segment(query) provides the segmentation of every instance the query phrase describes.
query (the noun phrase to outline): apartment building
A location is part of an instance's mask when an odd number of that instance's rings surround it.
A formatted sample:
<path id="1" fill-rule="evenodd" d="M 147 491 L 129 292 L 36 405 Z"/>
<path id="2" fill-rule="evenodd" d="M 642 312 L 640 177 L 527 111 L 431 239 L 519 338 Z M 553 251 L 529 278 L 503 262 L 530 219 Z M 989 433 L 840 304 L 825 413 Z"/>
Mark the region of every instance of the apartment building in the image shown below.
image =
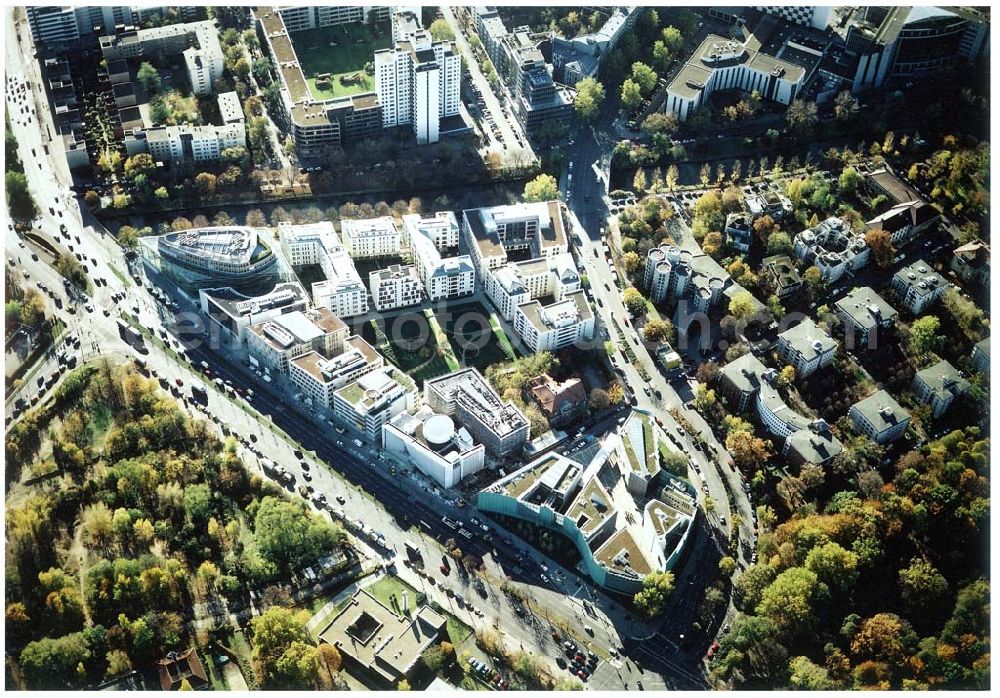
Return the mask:
<path id="1" fill-rule="evenodd" d="M 133 8 L 129 6 L 104 5 L 106 6 L 26 6 L 25 11 L 33 42 L 39 48 L 66 48 L 80 43 L 82 39 L 91 39 L 101 34 L 113 32 L 116 26 L 132 24 L 133 18 Z"/>
<path id="2" fill-rule="evenodd" d="M 889 233 L 891 243 L 898 248 L 929 229 L 940 220 L 940 213 L 931 205 L 921 200 L 914 200 L 896 204 L 884 213 L 866 222 L 865 226 L 867 231 L 880 230 Z"/>
<path id="3" fill-rule="evenodd" d="M 300 311 L 281 314 L 262 322 L 249 326 L 246 336 L 251 365 L 274 374 L 287 374 L 289 362 L 297 357 L 313 351 L 329 356 L 336 356 L 343 352 L 349 328 L 327 308 L 317 308 L 307 311 Z"/>
<path id="4" fill-rule="evenodd" d="M 321 223 L 296 225 L 286 222 L 279 223 L 278 230 L 282 248 L 293 267 L 311 264 L 319 264 L 325 276 L 324 280 L 313 283 L 311 290 L 314 304 L 329 308 L 334 314 L 341 318 L 364 314 L 369 310 L 367 289 L 355 267 L 352 259 L 338 237 L 331 222 L 325 221 Z"/>
<path id="5" fill-rule="evenodd" d="M 836 311 L 843 321 L 847 332 L 848 347 L 852 349 L 855 345 L 864 347 L 871 346 L 876 339 L 877 330 L 891 327 L 899 313 L 882 299 L 871 287 L 858 287 L 836 302 Z"/>
<path id="6" fill-rule="evenodd" d="M 518 305 L 514 319 L 514 326 L 528 351 L 535 353 L 546 351 L 556 351 L 594 338 L 594 316 L 583 290 L 578 290 L 564 295 L 562 300 L 543 306 L 537 299 Z"/>
<path id="7" fill-rule="evenodd" d="M 242 226 L 213 226 L 169 233 L 150 239 L 143 239 L 142 253 L 149 262 L 188 289 L 241 284 L 272 279 L 278 271 L 277 259 L 267 242 L 254 229 Z"/>
<path id="8" fill-rule="evenodd" d="M 810 318 L 807 317 L 796 326 L 778 335 L 778 353 L 786 361 L 795 368 L 797 377 L 803 378 L 832 363 L 836 355 L 838 344 Z"/>
<path id="9" fill-rule="evenodd" d="M 212 125 L 195 126 L 187 124 L 153 127 L 135 131 L 126 138 L 126 148 L 130 155 L 147 151 L 157 162 L 166 163 L 204 162 L 218 160 L 222 152 L 228 148 L 247 145 L 246 129 L 243 121 L 218 126 Z"/>
<path id="10" fill-rule="evenodd" d="M 596 32 L 584 34 L 571 39 L 553 36 L 552 41 L 552 59 L 555 77 L 568 86 L 573 86 L 583 79 L 596 77 L 598 69 L 604 57 L 614 49 L 620 39 L 633 28 L 638 17 L 647 9 L 641 6 L 633 5 L 614 8 L 607 20 Z"/>
<path id="11" fill-rule="evenodd" d="M 476 441 L 483 444 L 488 452 L 497 458 L 517 454 L 529 438 L 530 425 L 521 411 L 511 402 L 505 403 L 476 368 L 468 368 L 426 381 L 424 385 L 424 397 L 430 408 L 440 413 L 452 416 L 467 429 Z"/>
<path id="12" fill-rule="evenodd" d="M 401 235 L 393 217 L 389 216 L 377 217 L 379 218 L 341 221 L 341 238 L 352 258 L 361 259 L 399 254 L 401 247 Z"/>
<path id="13" fill-rule="evenodd" d="M 935 271 L 923 260 L 916 260 L 906 267 L 899 270 L 892 278 L 892 288 L 899 302 L 914 315 L 918 315 L 931 306 L 941 297 L 948 288 L 948 284 L 942 276 Z"/>
<path id="14" fill-rule="evenodd" d="M 218 30 L 214 22 L 210 20 L 137 30 L 133 29 L 100 37 L 100 46 L 105 59 L 110 62 L 119 59 L 133 59 L 143 57 L 161 57 L 181 54 L 194 92 L 199 95 L 211 94 L 213 82 L 222 76 L 225 66 L 225 57 L 219 41 Z"/>
<path id="15" fill-rule="evenodd" d="M 326 408 L 331 408 L 333 403 L 333 394 L 339 389 L 366 374 L 384 367 L 384 358 L 358 334 L 346 339 L 344 351 L 338 355 L 327 357 L 316 351 L 312 351 L 290 360 L 288 365 L 290 382 L 302 391 L 303 398 L 309 400 L 308 405 Z"/>
<path id="16" fill-rule="evenodd" d="M 826 283 L 832 283 L 838 280 L 846 273 L 863 267 L 868 263 L 870 251 L 862 233 L 854 233 L 849 224 L 838 217 L 830 217 L 813 227 L 798 233 L 794 239 L 794 254 L 808 264 L 815 265 L 820 270 L 822 278 Z"/>
<path id="17" fill-rule="evenodd" d="M 481 278 L 485 278 L 487 272 L 505 265 L 507 261 L 507 250 L 516 251 L 528 250 L 532 257 L 548 257 L 568 252 L 568 244 L 562 217 L 561 204 L 556 201 L 497 206 L 489 208 L 467 209 L 462 212 L 462 232 Z"/>
<path id="18" fill-rule="evenodd" d="M 375 309 L 382 312 L 419 304 L 424 299 L 424 287 L 415 267 L 411 265 L 402 265 L 394 264 L 385 269 L 372 271 L 369 277 L 369 283 Z"/>
<path id="19" fill-rule="evenodd" d="M 571 254 L 567 253 L 545 258 L 539 258 L 508 264 L 500 268 L 487 272 L 484 277 L 484 286 L 487 296 L 504 320 L 513 321 L 518 307 L 522 304 L 537 298 L 551 296 L 557 301 L 563 300 L 565 294 L 581 289 L 581 279 Z"/>
<path id="20" fill-rule="evenodd" d="M 977 285 L 984 289 L 989 287 L 990 277 L 990 246 L 982 240 L 975 240 L 955 249 L 950 264 L 950 269 L 956 273 L 964 282 Z"/>
<path id="21" fill-rule="evenodd" d="M 453 211 L 444 211 L 428 216 L 413 214 L 403 216 L 403 226 L 404 244 L 409 250 L 428 299 L 432 301 L 458 298 L 475 293 L 476 273 L 471 257 L 464 255 L 442 258 L 442 250 L 457 250 L 459 243 L 459 226 Z"/>
<path id="22" fill-rule="evenodd" d="M 781 254 L 767 257 L 762 260 L 762 267 L 764 275 L 769 279 L 776 295 L 783 300 L 793 296 L 802 290 L 803 282 L 799 273 L 791 259 L 788 255 Z"/>
<path id="23" fill-rule="evenodd" d="M 723 231 L 726 243 L 731 248 L 737 251 L 745 253 L 749 251 L 753 236 L 753 216 L 745 212 L 728 213 L 726 223 Z"/>
<path id="24" fill-rule="evenodd" d="M 380 22 L 389 19 L 391 12 L 391 6 L 354 6 L 322 5 L 318 6 L 298 5 L 280 6 L 275 9 L 283 20 L 289 32 L 294 32 L 323 27 L 336 26 L 353 23 L 363 23 Z"/>
<path id="25" fill-rule="evenodd" d="M 972 363 L 976 371 L 984 375 L 989 375 L 990 371 L 990 338 L 988 337 L 974 344 L 971 359 Z"/>
<path id="26" fill-rule="evenodd" d="M 919 371 L 915 375 L 911 385 L 915 398 L 919 401 L 931 407 L 932 415 L 935 419 L 943 415 L 957 398 L 965 394 L 971 386 L 962 373 L 946 360 L 940 360 L 935 364 Z"/>
<path id="27" fill-rule="evenodd" d="M 334 391 L 331 408 L 334 414 L 334 420 L 364 435 L 367 441 L 376 445 L 381 445 L 383 426 L 393 418 L 405 412 L 412 407 L 413 395 L 401 384 L 388 375 L 385 370 L 377 370 L 365 374 L 356 380 Z"/>
<path id="28" fill-rule="evenodd" d="M 867 436 L 879 444 L 886 444 L 897 440 L 903 436 L 909 424 L 910 414 L 903 408 L 884 390 L 880 390 L 873 395 L 858 402 L 850 408 L 849 415 L 856 431 Z"/>
<path id="29" fill-rule="evenodd" d="M 444 41 L 434 42 L 429 32 L 421 27 L 417 15 L 407 10 L 402 12 L 406 17 L 395 22 L 398 34 L 394 48 L 378 50 L 374 55 L 376 90 L 382 109 L 382 124 L 384 128 L 411 125 L 418 144 L 436 143 L 440 137 L 440 120 L 459 113 L 461 74 L 461 57 L 453 43 Z"/>

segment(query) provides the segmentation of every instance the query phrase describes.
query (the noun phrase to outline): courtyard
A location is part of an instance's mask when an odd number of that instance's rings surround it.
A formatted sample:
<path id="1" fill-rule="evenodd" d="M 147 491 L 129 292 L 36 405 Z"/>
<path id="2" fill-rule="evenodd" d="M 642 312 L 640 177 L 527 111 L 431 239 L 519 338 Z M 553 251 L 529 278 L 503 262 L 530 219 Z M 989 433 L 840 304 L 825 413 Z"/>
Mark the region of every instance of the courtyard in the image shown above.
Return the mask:
<path id="1" fill-rule="evenodd" d="M 375 91 L 375 77 L 365 72 L 365 66 L 373 61 L 374 52 L 391 46 L 391 33 L 387 22 L 368 25 L 355 23 L 300 31 L 291 34 L 293 45 L 313 97 L 319 101 Z M 322 75 L 325 79 L 317 79 Z"/>

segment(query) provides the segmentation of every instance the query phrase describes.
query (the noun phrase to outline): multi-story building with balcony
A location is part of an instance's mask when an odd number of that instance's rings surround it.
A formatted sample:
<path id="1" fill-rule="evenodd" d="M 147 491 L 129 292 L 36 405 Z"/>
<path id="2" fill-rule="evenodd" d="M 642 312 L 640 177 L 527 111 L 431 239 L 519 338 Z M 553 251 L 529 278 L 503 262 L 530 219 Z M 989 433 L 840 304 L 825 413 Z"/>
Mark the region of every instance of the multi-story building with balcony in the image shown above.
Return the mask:
<path id="1" fill-rule="evenodd" d="M 393 264 L 385 269 L 371 271 L 369 279 L 370 287 L 375 309 L 381 312 L 419 304 L 424 299 L 424 289 L 423 284 L 414 266 Z"/>
<path id="2" fill-rule="evenodd" d="M 849 416 L 854 425 L 855 430 L 871 439 L 878 444 L 886 444 L 897 440 L 903 436 L 909 424 L 910 414 L 903 408 L 884 390 L 880 390 L 871 396 L 856 403 L 850 408 Z"/>

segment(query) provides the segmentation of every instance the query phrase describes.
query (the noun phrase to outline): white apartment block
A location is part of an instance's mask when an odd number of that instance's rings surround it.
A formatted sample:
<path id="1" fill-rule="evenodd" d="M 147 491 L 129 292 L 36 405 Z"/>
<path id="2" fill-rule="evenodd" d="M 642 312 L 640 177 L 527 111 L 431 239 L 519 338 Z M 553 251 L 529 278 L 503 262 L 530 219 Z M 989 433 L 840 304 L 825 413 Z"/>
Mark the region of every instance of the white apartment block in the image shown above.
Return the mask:
<path id="1" fill-rule="evenodd" d="M 514 326 L 529 351 L 536 353 L 547 351 L 556 351 L 593 338 L 594 334 L 594 317 L 585 294 L 581 289 L 564 295 L 562 300 L 544 306 L 536 299 L 518 306 L 515 313 Z"/>
<path id="2" fill-rule="evenodd" d="M 807 317 L 798 325 L 778 335 L 778 351 L 781 357 L 795 368 L 796 376 L 803 378 L 832 363 L 836 355 L 838 344 L 810 318 Z"/>
<path id="3" fill-rule="evenodd" d="M 502 267 L 507 261 L 507 251 L 530 250 L 532 257 L 547 257 L 568 252 L 568 243 L 562 219 L 561 205 L 557 200 L 548 202 L 528 203 L 464 210 L 462 218 L 462 231 L 481 277 L 485 277 L 488 271 Z"/>
<path id="4" fill-rule="evenodd" d="M 449 211 L 427 216 L 412 214 L 403 216 L 404 245 L 409 248 L 418 274 L 423 284 L 428 299 L 432 301 L 457 298 L 470 295 L 475 291 L 476 275 L 472 259 L 467 255 L 446 258 L 442 258 L 441 250 L 456 249 L 459 243 L 459 227 L 454 212 Z"/>
<path id="5" fill-rule="evenodd" d="M 384 269 L 370 272 L 369 283 L 375 309 L 381 312 L 419 304 L 423 300 L 424 292 L 423 284 L 414 266 L 410 265 L 405 266 L 396 264 Z"/>
<path id="6" fill-rule="evenodd" d="M 237 92 L 233 91 L 220 93 L 216 96 L 221 119 L 224 124 L 235 123 L 241 123 L 245 121 L 245 116 L 242 105 Z"/>
<path id="7" fill-rule="evenodd" d="M 458 114 L 460 98 L 461 70 L 461 57 L 452 42 L 434 42 L 429 32 L 419 27 L 419 20 L 402 23 L 404 38 L 396 41 L 394 48 L 376 51 L 374 57 L 377 94 L 382 108 L 383 128 L 411 125 L 418 144 L 436 143 L 439 139 L 440 119 Z"/>
<path id="8" fill-rule="evenodd" d="M 399 254 L 401 246 L 401 235 L 393 217 L 389 216 L 378 217 L 378 218 L 355 220 L 345 220 L 341 222 L 341 238 L 353 259 L 361 259 Z"/>
<path id="9" fill-rule="evenodd" d="M 304 400 L 309 399 L 308 405 L 331 408 L 334 392 L 362 376 L 384 367 L 384 358 L 360 336 L 355 335 L 347 339 L 343 353 L 327 358 L 315 350 L 289 360 L 289 381 L 300 390 Z"/>
<path id="10" fill-rule="evenodd" d="M 337 235 L 331 222 L 327 221 L 313 224 L 295 225 L 285 222 L 279 223 L 279 236 L 282 247 L 292 266 L 320 264 L 326 279 L 312 284 L 313 301 L 315 305 L 326 307 L 339 317 L 350 317 L 368 312 L 368 292 L 349 255 Z"/>
<path id="11" fill-rule="evenodd" d="M 892 287 L 899 301 L 914 315 L 918 315 L 931 306 L 943 295 L 948 286 L 946 280 L 925 262 L 921 260 L 916 260 L 908 266 L 899 270 L 892 278 Z"/>
<path id="12" fill-rule="evenodd" d="M 289 32 L 294 32 L 321 27 L 334 26 L 351 23 L 368 23 L 372 21 L 384 21 L 390 17 L 390 6 L 347 6 L 329 5 L 311 6 L 293 5 L 291 6 L 280 6 L 275 9 L 282 18 Z"/>
<path id="13" fill-rule="evenodd" d="M 83 36 L 93 35 L 98 27 L 102 33 L 112 33 L 116 25 L 133 23 L 132 6 L 105 5 L 107 6 L 27 6 L 25 10 L 33 42 L 38 46 L 75 44 Z"/>
<path id="14" fill-rule="evenodd" d="M 950 407 L 954 400 L 967 392 L 971 387 L 968 380 L 945 359 L 916 373 L 911 385 L 915 398 L 922 403 L 930 405 L 933 417 L 938 418 Z"/>
<path id="15" fill-rule="evenodd" d="M 886 444 L 897 440 L 903 436 L 907 429 L 910 419 L 909 413 L 885 390 L 881 390 L 855 404 L 849 409 L 849 416 L 853 423 L 855 430 L 861 434 L 866 435 L 878 444 Z"/>
<path id="16" fill-rule="evenodd" d="M 845 273 L 859 269 L 865 266 L 869 260 L 870 252 L 863 233 L 854 233 L 848 223 L 838 217 L 830 217 L 816 225 L 797 234 L 794 238 L 794 254 L 807 263 L 817 266 L 825 282 L 832 283 L 841 278 Z"/>
<path id="17" fill-rule="evenodd" d="M 124 58 L 139 58 L 145 56 L 182 54 L 195 94 L 203 95 L 212 93 L 212 83 L 223 74 L 225 58 L 219 40 L 217 27 L 213 21 L 207 20 L 145 29 L 126 31 L 118 34 L 101 36 L 100 43 L 104 58 L 109 61 Z"/>
<path id="18" fill-rule="evenodd" d="M 334 392 L 331 406 L 336 421 L 364 434 L 369 441 L 378 445 L 381 441 L 383 426 L 391 419 L 405 412 L 413 406 L 413 394 L 392 378 L 383 370 L 377 370 L 364 375 Z"/>
<path id="19" fill-rule="evenodd" d="M 217 160 L 225 149 L 238 146 L 246 147 L 247 143 L 245 126 L 241 121 L 217 126 L 193 126 L 189 124 L 154 127 L 136 132 L 126 143 L 129 153 L 148 151 L 156 161 L 172 163 L 190 161 L 198 162 Z"/>
<path id="20" fill-rule="evenodd" d="M 581 289 L 580 277 L 571 255 L 567 253 L 551 257 L 534 259 L 510 264 L 486 273 L 484 277 L 485 292 L 504 320 L 513 321 L 517 307 L 536 298 L 552 295 L 557 302 L 562 300 L 566 294 Z"/>

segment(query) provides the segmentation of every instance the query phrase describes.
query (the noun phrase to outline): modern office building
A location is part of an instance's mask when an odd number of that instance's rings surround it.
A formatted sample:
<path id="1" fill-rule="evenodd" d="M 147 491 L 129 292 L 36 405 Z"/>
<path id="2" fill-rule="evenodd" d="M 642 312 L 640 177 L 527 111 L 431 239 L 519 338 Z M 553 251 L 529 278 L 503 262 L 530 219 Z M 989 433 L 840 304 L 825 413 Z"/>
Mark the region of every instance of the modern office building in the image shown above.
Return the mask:
<path id="1" fill-rule="evenodd" d="M 395 380 L 384 370 L 377 370 L 365 374 L 333 392 L 331 408 L 334 414 L 334 420 L 365 436 L 367 441 L 376 445 L 381 444 L 383 426 L 393 418 L 412 408 L 413 395 L 400 383 Z"/>
<path id="2" fill-rule="evenodd" d="M 429 31 L 422 28 L 415 13 L 403 10 L 406 20 L 394 22 L 400 29 L 394 48 L 378 50 L 374 55 L 376 90 L 382 109 L 382 124 L 384 128 L 411 126 L 419 144 L 435 143 L 439 140 L 441 119 L 457 115 L 459 111 L 461 75 L 461 57 L 453 42 L 433 41 Z"/>
<path id="3" fill-rule="evenodd" d="M 938 418 L 947 411 L 956 398 L 966 393 L 970 387 L 969 381 L 965 379 L 964 375 L 946 360 L 941 360 L 933 365 L 916 372 L 912 384 L 912 388 L 915 398 L 922 403 L 930 405 L 933 417 Z"/>
<path id="4" fill-rule="evenodd" d="M 486 449 L 481 443 L 477 443 L 466 427 L 456 425 L 453 417 L 435 412 L 425 404 L 413 414 L 401 413 L 382 427 L 382 447 L 388 451 L 409 459 L 415 467 L 442 487 L 447 488 L 455 487 L 465 478 L 485 468 Z"/>
<path id="5" fill-rule="evenodd" d="M 289 381 L 299 388 L 309 405 L 332 409 L 334 392 L 364 375 L 382 368 L 384 364 L 384 358 L 360 336 L 355 335 L 346 339 L 344 351 L 337 355 L 328 357 L 316 351 L 308 352 L 289 361 Z"/>
<path id="6" fill-rule="evenodd" d="M 362 259 L 394 255 L 398 255 L 401 248 L 401 235 L 393 217 L 388 216 L 369 219 L 347 220 L 341 220 L 341 239 L 353 259 Z"/>
<path id="7" fill-rule="evenodd" d="M 778 335 L 778 353 L 786 361 L 795 368 L 796 374 L 799 378 L 803 378 L 832 363 L 836 355 L 838 344 L 810 318 L 806 317 L 802 322 Z"/>
<path id="8" fill-rule="evenodd" d="M 489 453 L 497 457 L 503 457 L 518 453 L 528 439 L 530 428 L 528 421 L 521 411 L 511 402 L 505 403 L 476 368 L 467 368 L 424 382 L 424 393 L 426 403 L 436 412 L 452 416 L 467 429 L 476 441 L 483 444 Z"/>
<path id="9" fill-rule="evenodd" d="M 827 283 L 832 283 L 838 280 L 848 271 L 855 271 L 865 266 L 869 259 L 870 251 L 862 233 L 855 233 L 851 230 L 850 225 L 838 217 L 830 217 L 816 225 L 797 234 L 794 239 L 794 254 L 808 264 L 814 265 L 820 270 L 823 280 Z"/>
<path id="10" fill-rule="evenodd" d="M 954 66 L 970 66 L 989 53 L 989 16 L 978 8 L 918 6 L 865 6 L 847 31 L 847 51 L 858 57 L 852 87 L 855 92 L 880 87 L 889 82 L 911 81 Z"/>
<path id="11" fill-rule="evenodd" d="M 667 88 L 665 111 L 675 113 L 681 121 L 685 121 L 716 91 L 738 89 L 747 92 L 757 91 L 765 99 L 787 105 L 797 96 L 805 81 L 807 71 L 801 66 L 768 53 L 761 38 L 745 30 L 739 38 L 728 38 L 714 34 L 709 34 L 679 71 L 674 75 Z"/>
<path id="12" fill-rule="evenodd" d="M 870 287 L 858 287 L 836 302 L 836 310 L 844 323 L 849 350 L 856 346 L 865 347 L 874 346 L 878 329 L 891 327 L 899 313 Z"/>
<path id="13" fill-rule="evenodd" d="M 562 217 L 561 204 L 557 201 L 549 201 L 464 210 L 462 214 L 462 232 L 481 278 L 485 278 L 487 272 L 505 265 L 507 261 L 507 251 L 519 251 L 528 250 L 532 258 L 552 256 L 568 252 L 568 243 Z"/>
<path id="14" fill-rule="evenodd" d="M 886 444 L 897 440 L 903 436 L 909 424 L 910 414 L 903 408 L 884 390 L 880 390 L 874 394 L 856 403 L 850 408 L 849 415 L 856 431 L 868 437 L 878 444 Z"/>
<path id="15" fill-rule="evenodd" d="M 528 521 L 565 536 L 580 555 L 582 568 L 595 583 L 611 591 L 631 596 L 641 588 L 643 578 L 650 573 L 676 569 L 683 558 L 697 512 L 692 491 L 667 473 L 660 461 L 671 449 L 650 415 L 634 411 L 618 433 L 608 438 L 590 459 L 575 460 L 556 453 L 547 453 L 478 492 L 476 503 L 479 510 Z"/>
<path id="16" fill-rule="evenodd" d="M 572 112 L 572 96 L 568 90 L 556 85 L 540 49 L 541 37 L 533 37 L 529 27 L 518 27 L 509 32 L 495 7 L 469 7 L 469 13 L 473 18 L 477 33 L 503 84 L 510 101 L 514 106 L 514 114 L 528 135 L 533 135 L 543 126 L 568 125 Z"/>
<path id="17" fill-rule="evenodd" d="M 33 42 L 40 49 L 62 49 L 76 46 L 84 39 L 92 40 L 102 34 L 113 33 L 117 25 L 130 25 L 133 20 L 133 11 L 131 6 L 103 5 L 105 6 L 26 6 L 25 11 Z"/>
<path id="18" fill-rule="evenodd" d="M 296 225 L 286 222 L 279 223 L 278 227 L 282 248 L 293 267 L 319 264 L 326 278 L 322 281 L 314 282 L 311 289 L 314 304 L 327 307 L 338 317 L 350 317 L 368 312 L 368 291 L 356 269 L 352 259 L 338 237 L 331 222 L 325 221 L 320 223 Z"/>
<path id="19" fill-rule="evenodd" d="M 459 226 L 453 211 L 442 211 L 429 216 L 410 214 L 403 216 L 404 245 L 409 249 L 418 274 L 423 284 L 428 299 L 432 301 L 459 298 L 474 293 L 476 280 L 475 268 L 471 258 L 465 255 L 442 258 L 442 250 L 457 252 L 459 243 Z"/>
<path id="20" fill-rule="evenodd" d="M 774 16 L 789 23 L 810 27 L 819 30 L 825 30 L 830 22 L 832 6 L 824 6 L 778 5 L 780 6 L 753 6 L 758 10 Z"/>
<path id="21" fill-rule="evenodd" d="M 277 284 L 269 293 L 255 296 L 248 296 L 229 287 L 199 289 L 199 305 L 202 312 L 211 323 L 228 333 L 231 338 L 239 343 L 245 341 L 247 329 L 251 326 L 271 320 L 285 313 L 292 313 L 308 310 L 309 298 L 304 288 L 297 282 L 285 282 Z"/>
<path id="22" fill-rule="evenodd" d="M 909 265 L 899 270 L 892 278 L 892 288 L 899 302 L 914 315 L 918 315 L 931 306 L 941 297 L 949 286 L 945 279 L 922 260 L 916 260 Z"/>
<path id="23" fill-rule="evenodd" d="M 266 241 L 261 238 L 255 229 L 239 226 L 215 226 L 168 233 L 154 238 L 146 238 L 141 248 L 145 260 L 187 289 L 230 286 L 245 287 L 250 284 L 275 279 L 278 273 L 277 257 Z"/>
<path id="24" fill-rule="evenodd" d="M 415 267 L 411 265 L 402 265 L 394 264 L 385 269 L 371 271 L 369 278 L 370 289 L 374 304 L 375 310 L 382 312 L 419 304 L 424 299 L 424 287 Z"/>
<path id="25" fill-rule="evenodd" d="M 275 374 L 287 374 L 289 362 L 296 357 L 315 351 L 327 356 L 335 356 L 343 353 L 349 328 L 328 309 L 322 308 L 285 313 L 250 326 L 246 335 L 246 344 L 251 366 Z"/>

